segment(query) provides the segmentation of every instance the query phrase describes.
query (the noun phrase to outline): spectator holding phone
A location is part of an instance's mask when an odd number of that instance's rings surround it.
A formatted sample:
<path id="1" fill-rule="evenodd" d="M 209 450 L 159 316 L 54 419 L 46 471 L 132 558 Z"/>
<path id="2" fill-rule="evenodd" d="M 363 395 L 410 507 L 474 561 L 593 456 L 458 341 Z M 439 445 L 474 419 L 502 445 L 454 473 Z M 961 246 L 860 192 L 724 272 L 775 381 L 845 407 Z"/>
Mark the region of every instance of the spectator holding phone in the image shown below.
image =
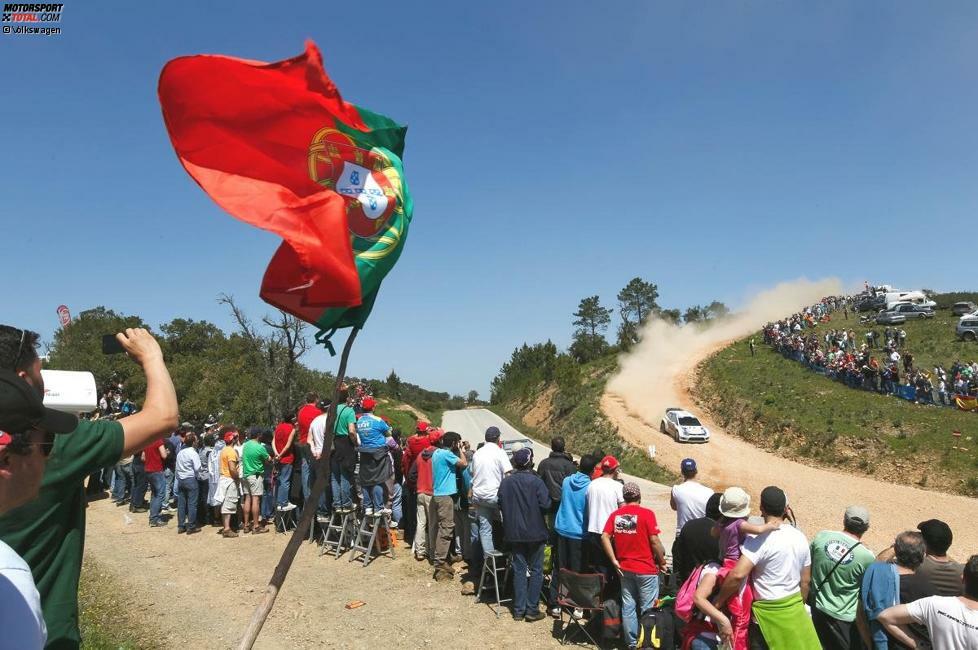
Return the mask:
<path id="1" fill-rule="evenodd" d="M 178 426 L 178 409 L 175 391 L 158 341 L 144 328 L 129 328 L 115 337 L 130 357 L 143 368 L 146 380 L 146 396 L 142 411 L 116 421 L 104 419 L 80 422 L 72 435 L 57 436 L 42 479 L 38 498 L 0 516 L 0 539 L 26 560 L 38 585 L 47 629 L 49 646 L 60 648 L 78 648 L 80 644 L 77 595 L 85 533 L 84 478 L 100 468 L 114 465 L 123 457 L 137 453 Z M 0 368 L 14 372 L 33 387 L 39 397 L 45 393 L 40 361 L 36 351 L 38 333 L 0 324 Z"/>

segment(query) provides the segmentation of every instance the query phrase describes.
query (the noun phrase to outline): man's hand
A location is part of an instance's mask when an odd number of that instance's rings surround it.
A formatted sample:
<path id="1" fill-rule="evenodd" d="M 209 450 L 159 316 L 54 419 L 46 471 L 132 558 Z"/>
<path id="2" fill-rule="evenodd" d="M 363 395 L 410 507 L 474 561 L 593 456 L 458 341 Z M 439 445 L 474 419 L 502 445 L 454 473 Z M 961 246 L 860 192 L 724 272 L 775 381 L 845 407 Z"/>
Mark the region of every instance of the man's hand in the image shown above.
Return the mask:
<path id="1" fill-rule="evenodd" d="M 116 333 L 116 338 L 130 357 L 141 366 L 145 367 L 149 362 L 162 360 L 163 354 L 160 346 L 156 339 L 144 328 L 127 328 L 124 333 Z"/>

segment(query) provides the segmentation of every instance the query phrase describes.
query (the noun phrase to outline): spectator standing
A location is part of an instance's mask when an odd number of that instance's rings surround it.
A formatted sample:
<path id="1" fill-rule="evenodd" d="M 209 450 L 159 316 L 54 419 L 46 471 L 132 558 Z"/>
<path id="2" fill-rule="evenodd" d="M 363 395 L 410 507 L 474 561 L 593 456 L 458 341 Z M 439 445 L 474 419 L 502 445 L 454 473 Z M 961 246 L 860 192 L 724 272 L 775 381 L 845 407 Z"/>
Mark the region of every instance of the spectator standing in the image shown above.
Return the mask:
<path id="1" fill-rule="evenodd" d="M 622 483 L 618 480 L 619 464 L 614 456 L 604 456 L 600 465 L 602 476 L 592 481 L 587 490 L 588 542 L 589 547 L 587 551 L 589 563 L 610 578 L 610 567 L 603 549 L 602 536 L 609 516 L 624 503 Z"/>
<path id="2" fill-rule="evenodd" d="M 559 569 L 567 569 L 578 573 L 582 572 L 584 565 L 583 555 L 584 551 L 583 544 L 587 532 L 586 510 L 588 489 L 591 483 L 591 475 L 599 460 L 590 455 L 585 455 L 580 460 L 577 472 L 564 479 L 562 485 L 560 503 L 554 521 L 554 530 L 556 534 L 555 556 L 552 560 L 553 569 L 550 586 L 550 598 L 551 614 L 556 617 L 560 615 L 560 609 L 556 602 Z"/>
<path id="3" fill-rule="evenodd" d="M 281 421 L 276 427 L 273 433 L 273 446 L 274 458 L 277 465 L 275 492 L 277 509 L 283 511 L 295 508 L 289 499 L 294 460 L 295 462 L 294 447 L 297 431 L 292 421 L 294 416 L 290 413 L 284 413 Z"/>
<path id="4" fill-rule="evenodd" d="M 175 473 L 177 500 L 178 534 L 183 533 L 191 534 L 199 532 L 197 524 L 197 510 L 199 491 L 197 478 L 198 472 L 201 468 L 200 456 L 194 446 L 196 442 L 196 434 L 191 432 L 186 434 L 183 447 L 177 455 L 175 462 Z"/>
<path id="5" fill-rule="evenodd" d="M 658 578 L 659 570 L 666 568 L 665 552 L 659 537 L 660 532 L 654 512 L 641 506 L 641 490 L 635 483 L 626 483 L 622 491 L 625 505 L 611 513 L 605 525 L 602 535 L 603 550 L 620 577 L 621 584 L 622 620 L 627 648 L 636 648 L 639 616 L 654 606 L 659 590 Z"/>
<path id="6" fill-rule="evenodd" d="M 184 423 L 163 441 L 167 452 L 164 456 L 164 469 L 165 487 L 163 499 L 163 511 L 169 511 L 175 507 L 176 503 L 175 476 L 175 468 L 176 456 L 183 447 L 183 438 L 186 432 L 193 427 L 188 423 Z"/>
<path id="7" fill-rule="evenodd" d="M 414 433 L 405 442 L 401 459 L 401 472 L 406 479 L 417 456 L 428 446 L 428 434 L 429 424 L 424 421 L 418 421 Z M 404 540 L 412 544 L 418 528 L 418 509 L 416 485 L 410 485 L 405 481 L 403 496 L 403 515 L 401 527 L 404 531 Z"/>
<path id="8" fill-rule="evenodd" d="M 143 456 L 142 453 L 134 453 L 132 457 L 133 486 L 129 504 L 129 511 L 135 513 L 141 513 L 147 511 L 145 499 L 148 483 Z"/>
<path id="9" fill-rule="evenodd" d="M 129 502 L 134 485 L 132 464 L 133 456 L 130 455 L 122 459 L 115 465 L 113 475 L 112 498 L 114 503 L 118 506 Z"/>
<path id="10" fill-rule="evenodd" d="M 865 645 L 876 650 L 906 647 L 888 634 L 879 617 L 882 612 L 895 605 L 910 603 L 931 595 L 925 581 L 914 573 L 924 559 L 925 547 L 921 534 L 917 531 L 904 531 L 897 536 L 893 545 L 881 553 L 877 561 L 867 568 L 863 577 L 857 616 L 857 622 Z M 912 625 L 908 633 L 919 643 L 930 645 L 925 627 Z M 888 556 L 892 559 L 888 561 L 880 559 Z"/>
<path id="11" fill-rule="evenodd" d="M 238 438 L 238 432 L 232 429 L 226 432 L 224 436 L 225 445 L 219 455 L 220 475 L 218 485 L 215 495 L 215 500 L 221 504 L 221 512 L 223 523 L 220 533 L 226 538 L 233 538 L 238 537 L 238 533 L 232 529 L 231 519 L 237 510 L 237 505 L 240 497 L 239 492 L 240 462 L 234 446 Z"/>
<path id="12" fill-rule="evenodd" d="M 55 433 L 71 433 L 79 425 L 76 417 L 45 408 L 40 397 L 31 386 L 10 369 L 1 369 L 0 374 L 0 467 L 0 516 L 21 506 L 37 497 L 48 458 L 55 444 Z M 39 650 L 45 646 L 48 636 L 42 609 L 41 598 L 27 562 L 8 545 L 0 541 L 0 628 L 3 632 L 3 647 Z"/>
<path id="13" fill-rule="evenodd" d="M 242 448 L 241 456 L 242 516 L 242 532 L 258 534 L 268 532 L 264 525 L 260 521 L 260 504 L 261 498 L 264 493 L 263 475 L 266 464 L 271 460 L 267 449 L 259 441 L 262 432 L 260 428 L 254 426 L 249 432 L 249 438 Z"/>
<path id="14" fill-rule="evenodd" d="M 343 384 L 338 395 L 332 451 L 330 458 L 331 490 L 333 511 L 344 511 L 353 508 L 352 492 L 353 476 L 356 461 L 356 449 L 360 444 L 356 428 L 356 413 L 348 403 L 348 387 Z"/>
<path id="15" fill-rule="evenodd" d="M 753 620 L 750 624 L 750 648 L 778 650 L 820 650 L 819 640 L 805 607 L 810 582 L 811 560 L 809 544 L 802 532 L 783 522 L 787 508 L 787 500 L 783 491 L 774 486 L 768 486 L 761 492 L 761 511 L 766 524 L 780 524 L 779 528 L 747 539 L 742 546 L 740 559 L 724 581 L 715 603 L 722 607 L 739 589 L 744 580 L 750 576 L 753 586 Z"/>
<path id="16" fill-rule="evenodd" d="M 701 518 L 706 515 L 706 504 L 713 494 L 713 490 L 696 481 L 698 470 L 696 462 L 693 458 L 687 458 L 681 461 L 680 469 L 684 481 L 671 489 L 670 506 L 676 513 L 677 519 L 676 532 L 677 536 L 687 522 L 693 519 Z"/>
<path id="17" fill-rule="evenodd" d="M 484 557 L 495 550 L 493 535 L 493 523 L 500 519 L 500 511 L 498 500 L 499 486 L 506 475 L 514 470 L 506 453 L 501 447 L 500 439 L 501 433 L 497 427 L 491 426 L 485 432 L 485 444 L 475 451 L 472 460 L 472 503 L 475 507 L 479 537 Z"/>
<path id="18" fill-rule="evenodd" d="M 150 526 L 155 527 L 165 526 L 166 522 L 161 516 L 166 486 L 166 480 L 164 470 L 166 458 L 169 452 L 163 440 L 152 442 L 143 451 L 144 466 L 151 493 L 149 516 Z"/>
<path id="19" fill-rule="evenodd" d="M 198 527 L 213 523 L 212 511 L 209 504 L 211 479 L 211 457 L 214 452 L 214 432 L 203 434 L 198 451 L 199 458 L 201 465 L 197 473 L 198 491 L 198 508 L 197 512 L 198 518 Z"/>
<path id="20" fill-rule="evenodd" d="M 577 470 L 577 465 L 574 461 L 572 456 L 565 451 L 565 441 L 563 437 L 558 436 L 551 439 L 551 451 L 548 457 L 539 463 L 538 472 L 547 487 L 551 501 L 549 525 L 552 529 L 553 524 L 552 520 L 559 508 L 564 479 L 574 474 Z"/>
<path id="21" fill-rule="evenodd" d="M 962 581 L 963 565 L 950 558 L 947 553 L 953 541 L 952 531 L 948 524 L 940 520 L 932 519 L 920 523 L 917 528 L 921 533 L 926 549 L 926 553 L 920 565 L 916 570 L 916 574 L 928 585 L 932 594 L 940 596 L 960 596 L 962 592 Z"/>
<path id="22" fill-rule="evenodd" d="M 305 403 L 297 412 L 297 430 L 298 442 L 296 446 L 300 464 L 300 478 L 304 502 L 308 500 L 314 478 L 314 468 L 315 460 L 312 456 L 308 442 L 309 428 L 314 419 L 323 413 L 317 405 L 319 398 L 315 392 L 308 392 L 305 397 Z"/>
<path id="23" fill-rule="evenodd" d="M 967 650 L 978 648 L 978 555 L 972 555 L 962 571 L 963 595 L 954 597 L 942 596 L 932 596 L 919 599 L 909 604 L 903 604 L 889 608 L 880 614 L 879 619 L 891 638 L 908 647 L 919 647 L 917 640 L 899 626 L 914 623 L 926 628 L 932 647 L 938 650 L 945 648 Z"/>
<path id="24" fill-rule="evenodd" d="M 514 452 L 513 461 L 515 471 L 502 479 L 498 489 L 498 501 L 503 519 L 504 536 L 511 546 L 514 585 L 513 616 L 515 620 L 537 621 L 544 618 L 545 614 L 539 610 L 540 591 L 542 587 L 544 546 L 549 536 L 544 515 L 550 505 L 550 497 L 544 481 L 532 471 L 532 449 L 524 448 Z"/>
<path id="25" fill-rule="evenodd" d="M 860 588 L 865 571 L 874 561 L 874 554 L 860 542 L 870 525 L 869 511 L 863 507 L 854 505 L 847 508 L 843 516 L 843 531 L 821 531 L 814 538 L 810 546 L 812 565 L 811 571 L 812 615 L 813 623 L 824 650 L 847 650 L 861 643 L 858 629 L 855 623 Z"/>
<path id="26" fill-rule="evenodd" d="M 432 457 L 437 448 L 436 444 L 440 441 L 441 434 L 437 429 L 429 433 L 429 444 L 414 461 L 408 480 L 416 486 L 417 502 L 417 528 L 413 543 L 415 559 L 421 561 L 426 559 L 433 558 L 433 538 L 434 532 L 429 516 L 432 508 L 433 490 Z"/>
<path id="27" fill-rule="evenodd" d="M 438 445 L 431 458 L 431 463 L 433 482 L 433 496 L 429 513 L 429 525 L 435 532 L 434 540 L 435 544 L 433 559 L 435 569 L 433 578 L 437 581 L 452 580 L 454 573 L 447 559 L 453 539 L 455 498 L 457 494 L 456 468 L 463 468 L 468 465 L 464 456 L 460 456 L 460 435 L 454 432 L 448 432 L 440 438 Z"/>
<path id="28" fill-rule="evenodd" d="M 385 510 L 386 498 L 383 487 L 391 474 L 389 455 L 386 445 L 386 440 L 390 436 L 391 426 L 373 413 L 376 403 L 373 397 L 367 396 L 361 400 L 362 415 L 356 422 L 356 429 L 360 444 L 359 451 L 359 482 L 361 486 L 362 498 L 365 514 L 369 515 Z"/>
<path id="29" fill-rule="evenodd" d="M 719 508 L 721 493 L 714 493 L 707 502 L 705 517 L 689 520 L 683 527 L 673 546 L 673 568 L 679 584 L 683 584 L 692 572 L 694 568 L 707 561 L 717 561 L 722 563 L 719 552 L 720 546 L 713 530 L 721 516 Z"/>

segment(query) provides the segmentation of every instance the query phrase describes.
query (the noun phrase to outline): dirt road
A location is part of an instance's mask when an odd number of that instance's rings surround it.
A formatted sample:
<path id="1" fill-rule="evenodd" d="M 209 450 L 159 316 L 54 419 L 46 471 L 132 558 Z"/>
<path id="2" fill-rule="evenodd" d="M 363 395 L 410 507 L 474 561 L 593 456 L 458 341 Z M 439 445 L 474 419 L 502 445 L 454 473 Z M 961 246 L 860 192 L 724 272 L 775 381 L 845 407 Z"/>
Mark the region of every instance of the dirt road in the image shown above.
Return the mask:
<path id="1" fill-rule="evenodd" d="M 470 648 L 559 647 L 551 635 L 551 618 L 536 623 L 514 622 L 507 613 L 497 619 L 486 605 L 475 603 L 474 597 L 460 595 L 460 582 L 434 583 L 427 563 L 419 563 L 399 544 L 397 559 L 381 558 L 364 568 L 343 558 L 319 557 L 317 546 L 306 543 L 300 551 L 256 646 L 260 648 L 365 648 L 402 647 Z M 210 526 L 194 536 L 177 535 L 175 521 L 165 528 L 148 528 L 146 515 L 130 515 L 106 499 L 90 504 L 86 552 L 101 568 L 127 587 L 126 602 L 136 616 L 147 619 L 149 628 L 162 630 L 161 646 L 169 648 L 235 648 L 287 541 L 285 536 L 272 533 L 223 540 Z M 368 603 L 350 611 L 344 606 L 355 599 Z"/>
<path id="2" fill-rule="evenodd" d="M 865 539 L 868 546 L 877 551 L 889 545 L 899 531 L 915 528 L 918 523 L 929 518 L 938 518 L 948 522 L 956 538 L 949 554 L 960 560 L 978 552 L 978 500 L 907 487 L 802 464 L 764 451 L 723 430 L 704 413 L 696 413 L 711 430 L 711 442 L 700 445 L 679 444 L 659 432 L 659 421 L 647 422 L 635 413 L 663 412 L 666 406 L 692 406 L 690 388 L 696 381 L 695 367 L 717 347 L 713 345 L 696 351 L 682 366 L 687 370 L 673 370 L 647 385 L 647 399 L 644 405 L 628 405 L 617 395 L 606 393 L 600 402 L 604 412 L 619 428 L 621 435 L 631 442 L 644 448 L 650 444 L 656 445 L 658 462 L 677 470 L 682 459 L 691 455 L 698 461 L 703 482 L 718 490 L 736 484 L 752 493 L 752 505 L 756 513 L 760 490 L 769 485 L 778 485 L 785 490 L 803 531 L 810 537 L 823 528 L 840 529 L 843 511 L 848 504 L 862 504 L 871 511 L 871 527 Z"/>

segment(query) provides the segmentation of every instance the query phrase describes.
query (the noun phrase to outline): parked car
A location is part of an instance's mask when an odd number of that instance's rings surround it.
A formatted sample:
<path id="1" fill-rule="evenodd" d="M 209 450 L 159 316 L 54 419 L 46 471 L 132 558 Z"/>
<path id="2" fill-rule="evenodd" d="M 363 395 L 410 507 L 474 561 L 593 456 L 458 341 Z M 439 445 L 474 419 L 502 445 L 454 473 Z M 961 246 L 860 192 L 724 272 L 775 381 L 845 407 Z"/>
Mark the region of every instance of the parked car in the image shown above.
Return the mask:
<path id="1" fill-rule="evenodd" d="M 891 312 L 882 310 L 878 312 L 875 320 L 877 324 L 885 325 L 902 324 L 907 321 L 907 317 L 904 313 Z"/>
<path id="2" fill-rule="evenodd" d="M 856 304 L 856 311 L 863 312 L 873 312 L 885 307 L 885 298 L 881 296 L 879 297 L 866 297 L 859 300 Z"/>
<path id="3" fill-rule="evenodd" d="M 697 418 L 687 411 L 676 408 L 668 408 L 660 423 L 660 432 L 672 436 L 676 442 L 708 442 L 710 434 L 708 430 Z"/>
<path id="4" fill-rule="evenodd" d="M 900 303 L 893 306 L 889 311 L 893 313 L 902 314 L 908 319 L 931 318 L 935 317 L 932 308 L 910 303 Z"/>
<path id="5" fill-rule="evenodd" d="M 524 438 L 517 439 L 505 440 L 501 443 L 503 449 L 511 461 L 514 452 L 522 448 L 533 448 L 533 444 L 531 440 Z"/>
<path id="6" fill-rule="evenodd" d="M 971 315 L 962 318 L 956 326 L 956 334 L 961 340 L 968 341 L 974 341 L 978 340 L 978 317 Z"/>
<path id="7" fill-rule="evenodd" d="M 978 306 L 974 302 L 966 301 L 964 302 L 956 302 L 951 308 L 952 314 L 956 316 L 962 316 L 978 312 Z"/>

